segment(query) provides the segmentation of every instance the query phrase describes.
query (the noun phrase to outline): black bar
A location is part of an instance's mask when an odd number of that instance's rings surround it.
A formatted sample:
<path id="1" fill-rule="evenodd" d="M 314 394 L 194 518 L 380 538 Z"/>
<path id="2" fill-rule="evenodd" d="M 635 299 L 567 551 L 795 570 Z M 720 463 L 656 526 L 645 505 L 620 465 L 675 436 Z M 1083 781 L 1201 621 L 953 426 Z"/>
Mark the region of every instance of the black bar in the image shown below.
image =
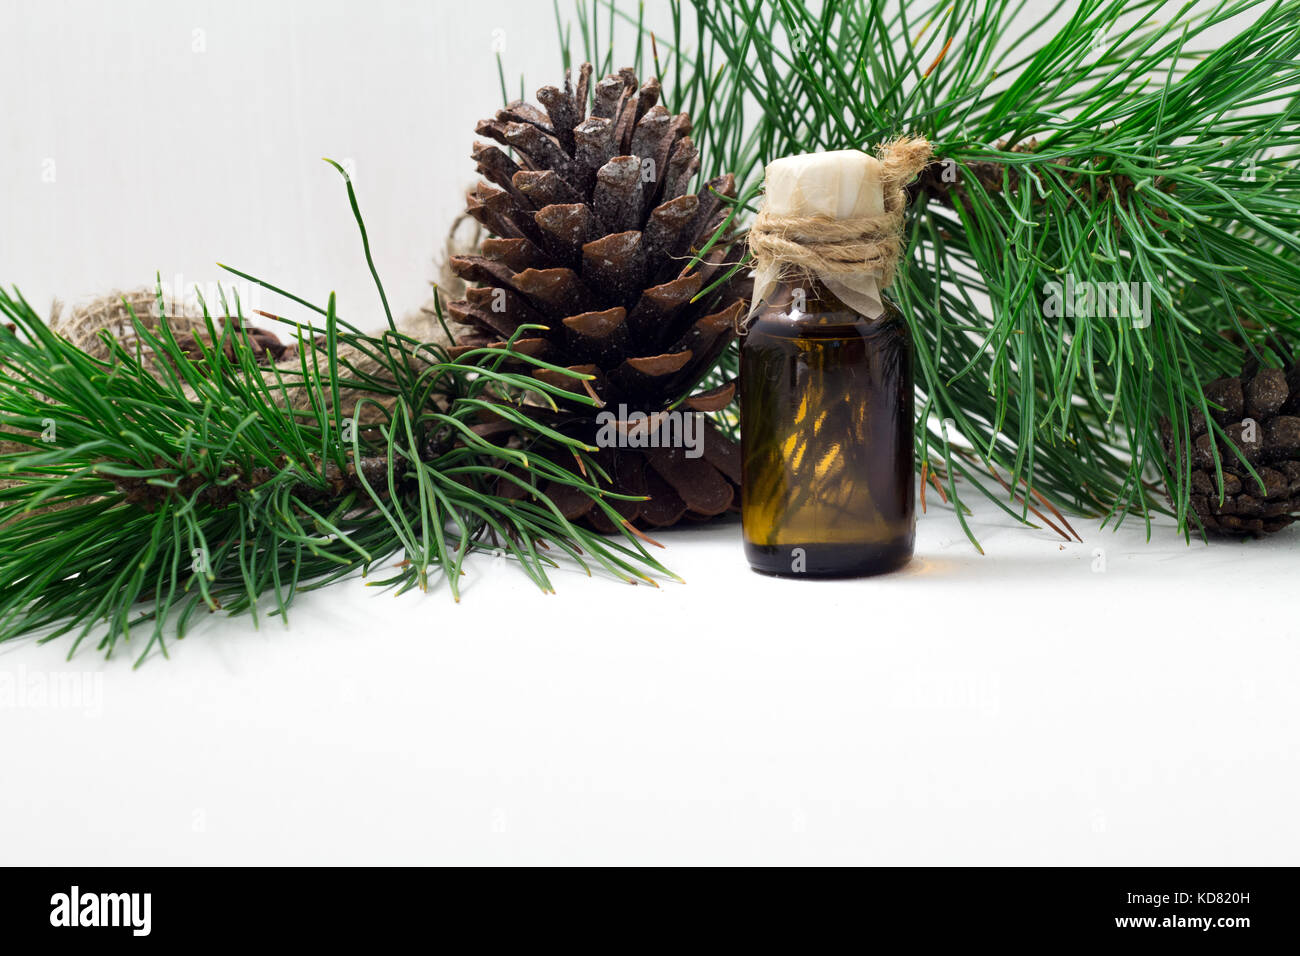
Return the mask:
<path id="1" fill-rule="evenodd" d="M 461 926 L 480 934 L 491 926 L 534 927 L 536 945 L 589 938 L 602 926 L 600 938 L 615 948 L 648 935 L 669 941 L 687 924 L 700 926 L 698 937 L 676 937 L 676 943 L 753 935 L 773 941 L 804 934 L 806 943 L 834 934 L 865 943 L 897 938 L 923 942 L 1133 943 L 1137 945 L 1236 947 L 1264 943 L 1290 944 L 1295 936 L 1295 881 L 1292 869 L 1198 868 L 882 869 L 820 874 L 637 875 L 589 880 L 575 873 L 570 887 L 551 877 L 541 884 L 529 873 L 517 888 L 479 886 L 473 877 L 419 869 L 129 868 L 13 868 L 4 870 L 0 915 L 9 953 L 20 943 L 103 942 L 148 945 L 148 940 L 226 945 L 292 935 L 295 948 L 314 943 L 336 946 L 349 937 L 372 942 L 419 933 L 433 945 Z"/>

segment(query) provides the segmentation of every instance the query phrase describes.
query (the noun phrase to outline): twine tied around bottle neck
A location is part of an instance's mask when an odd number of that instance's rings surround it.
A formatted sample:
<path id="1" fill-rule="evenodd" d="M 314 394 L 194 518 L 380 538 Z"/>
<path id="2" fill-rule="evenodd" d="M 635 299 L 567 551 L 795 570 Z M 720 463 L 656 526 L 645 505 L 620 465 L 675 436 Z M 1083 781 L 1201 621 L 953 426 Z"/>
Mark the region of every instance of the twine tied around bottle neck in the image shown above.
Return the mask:
<path id="1" fill-rule="evenodd" d="M 778 276 L 783 280 L 815 278 L 839 285 L 864 276 L 874 276 L 880 289 L 891 285 L 903 247 L 903 227 L 906 198 L 904 188 L 928 163 L 932 155 L 932 145 L 923 137 L 903 136 L 879 146 L 875 154 L 880 163 L 884 214 L 857 218 L 838 219 L 827 215 L 793 216 L 774 214 L 765 208 L 758 213 L 749 231 L 748 242 L 757 275 Z"/>

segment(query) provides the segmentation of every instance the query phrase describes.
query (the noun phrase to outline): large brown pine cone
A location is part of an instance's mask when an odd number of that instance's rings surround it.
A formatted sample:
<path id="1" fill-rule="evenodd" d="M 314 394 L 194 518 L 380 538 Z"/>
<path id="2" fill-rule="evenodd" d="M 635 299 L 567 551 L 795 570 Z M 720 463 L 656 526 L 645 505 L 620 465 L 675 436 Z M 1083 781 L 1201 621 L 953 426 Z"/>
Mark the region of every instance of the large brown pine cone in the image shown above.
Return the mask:
<path id="1" fill-rule="evenodd" d="M 1207 532 L 1230 536 L 1259 535 L 1278 531 L 1294 522 L 1300 511 L 1300 364 L 1286 369 L 1249 369 L 1240 376 L 1218 379 L 1203 387 L 1214 420 L 1224 429 L 1228 442 L 1217 436 L 1199 410 L 1191 413 L 1192 436 L 1191 506 Z M 1223 501 L 1216 477 L 1212 449 L 1217 444 L 1223 475 Z M 1253 477 L 1229 445 L 1229 441 L 1254 468 L 1260 480 Z M 1163 429 L 1166 452 L 1172 457 L 1172 436 L 1166 422 Z"/>
<path id="2" fill-rule="evenodd" d="M 661 90 L 655 78 L 640 85 L 630 68 L 601 80 L 588 97 L 592 65 L 581 66 L 575 86 L 567 73 L 563 90 L 546 86 L 536 94 L 544 109 L 518 101 L 478 124 L 477 131 L 511 150 L 479 142 L 472 153 L 484 178 L 468 198 L 468 212 L 491 232 L 478 255 L 451 258 L 453 272 L 475 285 L 447 308 L 459 327 L 456 352 L 500 343 L 524 323 L 544 324 L 547 332 L 525 332 L 514 348 L 552 363 L 593 375 L 589 385 L 602 407 L 566 402 L 555 421 L 569 433 L 596 445 L 598 410 L 663 413 L 699 382 L 731 340 L 744 305 L 744 285 L 730 281 L 697 302 L 691 299 L 718 277 L 735 250 L 720 242 L 694 270 L 685 266 L 723 221 L 736 184 L 731 174 L 712 179 L 699 193 L 686 192 L 700 165 L 687 114 L 673 115 L 657 102 Z M 666 526 L 685 518 L 703 519 L 739 506 L 739 455 L 735 444 L 706 423 L 702 457 L 688 457 L 681 448 L 603 448 L 597 457 L 620 493 L 650 496 L 648 501 L 612 501 L 624 518 L 644 526 Z M 614 527 L 586 496 L 554 486 L 546 490 L 570 518 L 582 518 L 607 531 Z M 686 398 L 681 410 L 716 411 L 731 403 L 733 382 Z M 583 383 L 559 373 L 538 369 L 533 374 L 567 390 L 581 392 Z"/>

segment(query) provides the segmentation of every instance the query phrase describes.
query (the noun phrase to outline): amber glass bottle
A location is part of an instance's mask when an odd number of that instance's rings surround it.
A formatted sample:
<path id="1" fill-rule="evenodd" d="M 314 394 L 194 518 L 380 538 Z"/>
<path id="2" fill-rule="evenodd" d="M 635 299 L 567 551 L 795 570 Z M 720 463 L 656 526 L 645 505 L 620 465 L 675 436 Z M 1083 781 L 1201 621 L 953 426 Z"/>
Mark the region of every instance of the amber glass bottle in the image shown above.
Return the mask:
<path id="1" fill-rule="evenodd" d="M 849 309 L 814 279 L 798 285 L 780 284 L 751 324 L 741 344 L 741 404 L 743 453 L 742 516 L 746 556 L 755 571 L 778 575 L 834 577 L 867 575 L 898 569 L 910 559 L 914 544 L 914 407 L 911 340 L 902 314 L 886 299 L 884 313 L 872 320 Z"/>

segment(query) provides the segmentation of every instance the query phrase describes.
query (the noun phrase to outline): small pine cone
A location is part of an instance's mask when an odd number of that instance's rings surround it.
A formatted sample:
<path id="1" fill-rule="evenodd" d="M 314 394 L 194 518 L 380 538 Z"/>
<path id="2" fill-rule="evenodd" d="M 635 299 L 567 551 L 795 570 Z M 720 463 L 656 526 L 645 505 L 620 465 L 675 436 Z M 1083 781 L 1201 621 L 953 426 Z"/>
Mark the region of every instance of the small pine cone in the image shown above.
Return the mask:
<path id="1" fill-rule="evenodd" d="M 1240 537 L 1274 533 L 1292 524 L 1300 514 L 1300 364 L 1284 369 L 1265 368 L 1210 382 L 1204 388 L 1213 422 L 1222 428 L 1227 440 L 1217 435 L 1198 409 L 1190 413 L 1192 432 L 1191 463 L 1191 505 L 1197 519 L 1207 532 L 1218 535 Z M 1173 455 L 1173 433 L 1167 421 L 1162 423 L 1162 435 L 1166 453 L 1175 469 L 1180 466 Z M 1223 477 L 1222 490 L 1216 478 L 1214 451 L 1217 447 Z M 1254 468 L 1257 478 L 1243 465 L 1242 457 Z"/>

